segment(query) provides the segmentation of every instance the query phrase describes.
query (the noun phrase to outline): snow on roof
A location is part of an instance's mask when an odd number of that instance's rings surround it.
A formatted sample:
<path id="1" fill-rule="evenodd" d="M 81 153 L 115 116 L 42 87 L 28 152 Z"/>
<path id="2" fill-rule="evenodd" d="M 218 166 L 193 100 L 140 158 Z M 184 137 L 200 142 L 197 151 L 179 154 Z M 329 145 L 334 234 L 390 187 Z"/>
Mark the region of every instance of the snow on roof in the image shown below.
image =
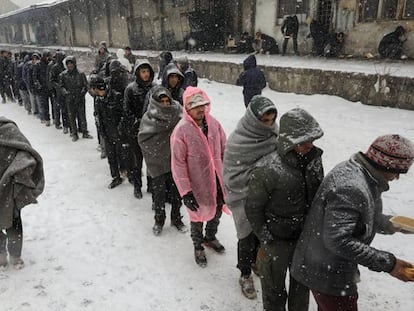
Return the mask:
<path id="1" fill-rule="evenodd" d="M 36 4 L 21 8 L 4 14 L 0 15 L 0 19 L 5 18 L 27 12 L 31 10 L 43 8 L 47 8 L 52 7 L 59 4 L 70 1 L 71 0 L 48 0 L 50 1 L 45 1 L 38 4 Z"/>

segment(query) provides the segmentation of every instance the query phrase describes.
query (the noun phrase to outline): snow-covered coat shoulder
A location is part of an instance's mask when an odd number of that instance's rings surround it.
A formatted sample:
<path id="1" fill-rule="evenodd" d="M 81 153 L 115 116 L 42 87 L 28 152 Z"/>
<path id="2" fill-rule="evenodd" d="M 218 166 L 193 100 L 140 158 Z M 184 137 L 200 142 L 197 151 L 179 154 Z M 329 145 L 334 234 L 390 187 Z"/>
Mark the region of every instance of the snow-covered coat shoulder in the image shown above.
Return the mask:
<path id="1" fill-rule="evenodd" d="M 395 257 L 390 253 L 378 250 L 370 246 L 376 232 L 391 234 L 395 231 L 389 221 L 390 216 L 382 214 L 382 205 L 381 194 L 388 189 L 388 183 L 368 162 L 361 153 L 352 156 L 348 161 L 338 164 L 325 178 L 318 191 L 306 221 L 305 226 L 296 248 L 292 265 L 292 273 L 295 278 L 307 287 L 332 295 L 353 295 L 357 293 L 358 263 L 372 270 L 389 272 L 393 269 L 395 262 Z"/>
<path id="2" fill-rule="evenodd" d="M 196 222 L 208 221 L 212 219 L 216 212 L 216 203 L 217 192 L 216 175 L 220 183 L 221 188 L 224 189 L 222 174 L 223 168 L 223 158 L 226 139 L 225 133 L 218 121 L 209 114 L 210 106 L 207 106 L 205 117 L 208 128 L 208 140 L 196 123 L 187 112 L 185 108 L 190 97 L 202 91 L 203 98 L 209 99 L 206 93 L 197 88 L 188 87 L 184 95 L 183 117 L 175 128 L 171 137 L 172 171 L 174 179 L 181 196 L 182 196 L 192 191 L 200 207 L 197 212 L 188 211 L 191 221 Z"/>

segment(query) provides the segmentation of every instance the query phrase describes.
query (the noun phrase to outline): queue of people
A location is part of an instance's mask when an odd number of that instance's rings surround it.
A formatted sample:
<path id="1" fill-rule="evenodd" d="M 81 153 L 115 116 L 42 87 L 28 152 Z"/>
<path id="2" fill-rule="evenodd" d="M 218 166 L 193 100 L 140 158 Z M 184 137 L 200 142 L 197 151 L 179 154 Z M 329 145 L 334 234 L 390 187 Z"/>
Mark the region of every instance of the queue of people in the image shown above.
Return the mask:
<path id="1" fill-rule="evenodd" d="M 25 103 L 26 109 L 35 108 L 47 127 L 47 97 L 40 90 L 52 90 L 55 127 L 69 130 L 75 142 L 79 137 L 90 138 L 85 117 L 85 95 L 88 91 L 93 97 L 98 137 L 106 153 L 112 179 L 107 188 L 114 189 L 127 178 L 134 188 L 134 197 L 142 199 L 143 160 L 147 168 L 147 191 L 151 193 L 154 213 L 153 234 L 161 237 L 166 219 L 166 204 L 171 203 L 170 224 L 183 234 L 188 230 L 182 219 L 181 207 L 183 203 L 190 220 L 190 234 L 193 246 L 195 263 L 202 268 L 207 266 L 206 246 L 221 254 L 225 253 L 225 247 L 217 237 L 222 213 L 232 212 L 237 234 L 237 266 L 241 274 L 238 280 L 243 296 L 254 300 L 257 296 L 252 273 L 260 276 L 264 311 L 283 310 L 296 311 L 308 310 L 310 291 L 314 297 L 320 311 L 357 310 L 357 280 L 359 264 L 375 271 L 383 271 L 402 281 L 414 281 L 414 265 L 386 251 L 374 249 L 370 245 L 376 233 L 408 233 L 390 222 L 390 216 L 383 215 L 381 196 L 389 187 L 388 183 L 408 172 L 414 161 L 414 143 L 399 135 L 386 135 L 378 137 L 365 152 L 359 152 L 324 176 L 322 161 L 323 151 L 314 144 L 324 133 L 317 120 L 305 109 L 295 108 L 282 115 L 278 125 L 276 119 L 278 112 L 276 104 L 260 94 L 266 83 L 262 72 L 256 68 L 255 55 L 249 56 L 239 84 L 245 87 L 246 112 L 228 139 L 219 121 L 209 114 L 214 103 L 203 89 L 197 87 L 197 75 L 184 58 L 175 61 L 165 52 L 163 56 L 164 66 L 159 76 L 161 84 L 157 83 L 152 65 L 145 59 L 136 60 L 132 74 L 120 60 L 111 56 L 103 43 L 96 58 L 96 67 L 87 82 L 85 74 L 77 70 L 76 59 L 58 50 L 53 57 L 50 52 L 25 54 L 21 77 L 29 77 L 29 94 L 21 101 L 35 99 L 35 106 Z M 0 231 L 0 265 L 5 264 L 4 255 L 7 251 L 13 256 L 19 253 L 5 247 L 7 238 Z M 9 222 L 0 228 L 7 230 L 16 224 L 9 214 Z M 253 93 L 249 87 L 251 83 L 242 81 L 258 82 Z M 285 288 L 287 274 L 289 278 L 289 289 Z M 55 59 L 49 68 L 48 57 Z"/>

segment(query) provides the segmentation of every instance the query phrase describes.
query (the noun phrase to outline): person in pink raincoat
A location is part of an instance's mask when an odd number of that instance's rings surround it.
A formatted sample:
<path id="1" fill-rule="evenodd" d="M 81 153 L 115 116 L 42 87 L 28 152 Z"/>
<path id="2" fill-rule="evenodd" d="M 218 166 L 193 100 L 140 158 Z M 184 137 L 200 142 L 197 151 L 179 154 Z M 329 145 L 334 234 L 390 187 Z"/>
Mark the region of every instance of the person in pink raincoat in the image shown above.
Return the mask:
<path id="1" fill-rule="evenodd" d="M 174 130 L 171 137 L 171 152 L 172 156 L 171 163 L 173 177 L 190 217 L 191 225 L 191 236 L 195 250 L 195 262 L 203 268 L 207 265 L 203 244 L 222 254 L 226 250 L 221 243 L 217 240 L 216 235 L 224 203 L 223 191 L 224 187 L 222 174 L 223 168 L 223 159 L 226 137 L 220 123 L 210 115 L 210 100 L 206 93 L 199 88 L 189 86 L 183 94 L 183 117 Z M 203 236 L 203 222 L 207 222 L 205 229 L 205 236 Z"/>

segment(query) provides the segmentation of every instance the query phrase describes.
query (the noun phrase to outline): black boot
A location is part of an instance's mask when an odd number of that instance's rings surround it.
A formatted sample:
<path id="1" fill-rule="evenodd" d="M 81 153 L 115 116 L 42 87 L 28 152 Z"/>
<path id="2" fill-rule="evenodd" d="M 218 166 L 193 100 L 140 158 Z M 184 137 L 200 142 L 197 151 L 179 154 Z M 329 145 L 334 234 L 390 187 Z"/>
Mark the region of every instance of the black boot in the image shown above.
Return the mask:
<path id="1" fill-rule="evenodd" d="M 119 177 L 115 177 L 108 186 L 109 189 L 112 189 L 116 187 L 121 184 L 122 184 L 123 180 L 122 178 L 118 176 Z"/>
<path id="2" fill-rule="evenodd" d="M 87 139 L 93 139 L 93 136 L 89 134 L 86 132 L 84 132 L 82 136 L 82 138 Z"/>
<path id="3" fill-rule="evenodd" d="M 72 141 L 75 142 L 79 139 L 78 134 L 73 134 L 72 137 Z"/>
<path id="4" fill-rule="evenodd" d="M 207 261 L 204 249 L 195 249 L 194 253 L 195 259 L 196 264 L 203 268 L 207 266 Z"/>
<path id="5" fill-rule="evenodd" d="M 156 236 L 160 235 L 163 229 L 163 228 L 165 221 L 165 216 L 160 215 L 156 215 L 155 218 L 155 223 L 152 229 L 155 236 Z"/>
<path id="6" fill-rule="evenodd" d="M 171 219 L 171 226 L 175 227 L 180 233 L 186 233 L 188 230 L 187 226 L 182 222 L 182 216 L 180 216 L 173 219 Z"/>
<path id="7" fill-rule="evenodd" d="M 223 254 L 225 251 L 225 249 L 223 245 L 215 238 L 213 239 L 205 239 L 204 245 L 207 247 L 211 248 L 215 251 L 220 254 Z"/>
<path id="8" fill-rule="evenodd" d="M 141 190 L 141 188 L 136 186 L 134 186 L 134 194 L 135 198 L 140 199 L 143 197 Z"/>

